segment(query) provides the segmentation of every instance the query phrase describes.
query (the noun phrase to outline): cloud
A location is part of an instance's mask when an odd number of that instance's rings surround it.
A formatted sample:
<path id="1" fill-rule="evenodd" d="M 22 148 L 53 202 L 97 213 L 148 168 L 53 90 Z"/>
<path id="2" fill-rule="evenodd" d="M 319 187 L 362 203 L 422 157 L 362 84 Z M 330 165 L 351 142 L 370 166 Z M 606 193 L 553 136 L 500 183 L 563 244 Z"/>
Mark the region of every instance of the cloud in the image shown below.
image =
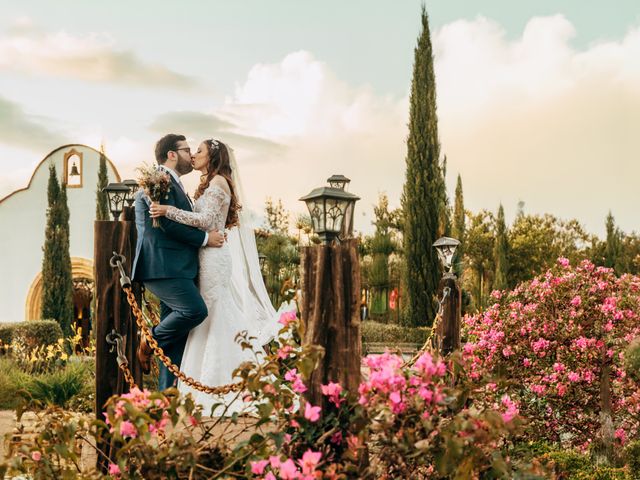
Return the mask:
<path id="1" fill-rule="evenodd" d="M 302 212 L 307 208 L 298 199 L 313 188 L 325 184 L 326 179 L 334 173 L 344 174 L 352 179 L 351 190 L 363 198 L 357 209 L 369 212 L 380 191 L 388 191 L 393 198 L 399 198 L 404 175 L 403 163 L 405 148 L 407 100 L 402 98 L 376 96 L 369 86 L 353 87 L 336 77 L 329 66 L 304 50 L 289 54 L 278 63 L 254 65 L 245 81 L 236 85 L 235 91 L 216 112 L 220 117 L 233 119 L 237 133 L 266 138 L 286 147 L 280 151 L 258 151 L 250 146 L 238 145 L 236 151 L 249 206 L 260 211 L 266 197 L 282 198 L 286 207 L 293 211 Z M 359 228 L 369 228 L 369 220 L 359 214 L 357 221 Z"/>
<path id="2" fill-rule="evenodd" d="M 0 142 L 12 146 L 40 152 L 51 149 L 53 146 L 65 143 L 66 139 L 63 135 L 45 126 L 41 122 L 41 118 L 27 113 L 20 105 L 4 98 L 0 97 Z"/>
<path id="3" fill-rule="evenodd" d="M 199 141 L 213 137 L 226 141 L 235 148 L 248 148 L 262 153 L 277 154 L 283 152 L 283 146 L 273 141 L 261 137 L 237 133 L 238 126 L 234 123 L 217 115 L 190 111 L 180 111 L 176 112 L 168 112 L 157 117 L 151 124 L 149 128 L 155 132 L 162 134 L 169 132 L 184 132 L 188 139 Z"/>
<path id="4" fill-rule="evenodd" d="M 533 18 L 527 23 L 520 38 L 510 41 L 499 24 L 484 18 L 456 21 L 441 28 L 434 35 L 439 121 L 442 149 L 447 154 L 452 186 L 456 173 L 461 172 L 465 189 L 465 200 L 471 208 L 496 208 L 500 201 L 513 216 L 518 200 L 523 200 L 529 212 L 550 212 L 565 218 L 578 218 L 591 231 L 603 234 L 605 214 L 611 209 L 622 228 L 628 231 L 638 228 L 636 206 L 640 198 L 635 180 L 640 176 L 640 138 L 637 134 L 640 114 L 640 28 L 630 29 L 622 40 L 598 42 L 579 52 L 570 45 L 576 29 L 561 15 Z"/>
<path id="5" fill-rule="evenodd" d="M 92 34 L 80 35 L 71 34 L 64 31 L 52 32 L 44 31 L 34 24 L 27 18 L 20 18 L 0 38 L 0 70 L 8 70 L 37 75 L 47 75 L 77 79 L 90 82 L 110 83 L 149 87 L 168 87 L 180 89 L 190 89 L 196 85 L 196 81 L 192 78 L 173 71 L 162 65 L 146 62 L 130 51 L 116 48 L 114 41 L 105 35 Z"/>
<path id="6" fill-rule="evenodd" d="M 215 115 L 190 111 L 178 111 L 174 112 L 167 112 L 157 117 L 152 123 L 149 128 L 157 133 L 178 132 L 188 132 L 190 136 L 204 137 L 213 135 L 216 131 L 229 129 L 234 127 L 234 124 L 223 119 Z"/>

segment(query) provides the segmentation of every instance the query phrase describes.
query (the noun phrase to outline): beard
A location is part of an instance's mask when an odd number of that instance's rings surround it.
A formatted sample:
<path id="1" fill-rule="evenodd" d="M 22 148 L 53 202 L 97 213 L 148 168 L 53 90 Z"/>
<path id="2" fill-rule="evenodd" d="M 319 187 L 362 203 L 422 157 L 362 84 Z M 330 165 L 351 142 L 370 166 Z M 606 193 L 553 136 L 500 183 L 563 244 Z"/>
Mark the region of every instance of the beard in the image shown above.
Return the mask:
<path id="1" fill-rule="evenodd" d="M 190 173 L 193 169 L 193 168 L 190 161 L 179 159 L 179 160 L 176 166 L 176 170 L 180 175 L 184 175 Z"/>

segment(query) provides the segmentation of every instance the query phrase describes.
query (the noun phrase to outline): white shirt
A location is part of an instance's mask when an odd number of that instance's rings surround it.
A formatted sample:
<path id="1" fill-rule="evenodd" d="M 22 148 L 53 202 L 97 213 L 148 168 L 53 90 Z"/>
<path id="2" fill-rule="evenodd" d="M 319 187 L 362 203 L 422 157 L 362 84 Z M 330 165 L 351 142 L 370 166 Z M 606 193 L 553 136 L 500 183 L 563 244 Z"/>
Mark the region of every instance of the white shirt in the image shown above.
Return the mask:
<path id="1" fill-rule="evenodd" d="M 164 170 L 171 175 L 173 179 L 177 182 L 185 194 L 192 208 L 194 207 L 193 203 L 191 199 L 187 193 L 182 183 L 180 178 L 174 170 L 164 165 L 159 165 L 159 169 L 160 168 Z M 206 246 L 208 242 L 208 236 L 209 238 L 208 232 L 205 232 L 205 237 L 202 246 Z"/>

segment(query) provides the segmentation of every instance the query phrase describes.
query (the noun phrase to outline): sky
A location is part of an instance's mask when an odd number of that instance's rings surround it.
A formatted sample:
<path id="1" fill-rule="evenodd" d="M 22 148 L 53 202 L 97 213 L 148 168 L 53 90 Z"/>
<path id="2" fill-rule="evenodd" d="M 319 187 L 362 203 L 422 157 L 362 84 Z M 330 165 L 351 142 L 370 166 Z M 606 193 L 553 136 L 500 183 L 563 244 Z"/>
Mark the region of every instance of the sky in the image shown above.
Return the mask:
<path id="1" fill-rule="evenodd" d="M 293 0 L 217 0 L 81 2 L 77 0 L 0 0 L 0 198 L 27 184 L 35 166 L 53 149 L 65 143 L 82 143 L 99 148 L 101 142 L 124 178 L 136 176 L 135 167 L 152 161 L 154 141 L 167 132 L 185 133 L 194 148 L 205 138 L 216 137 L 235 148 L 249 211 L 261 212 L 266 198 L 280 199 L 294 213 L 306 211 L 298 199 L 336 173 L 351 177 L 350 191 L 359 195 L 355 228 L 370 233 L 373 207 L 380 193 L 387 193 L 392 207 L 399 206 L 404 178 L 409 97 L 414 49 L 420 30 L 420 0 L 327 0 L 320 2 Z M 452 195 L 458 173 L 462 178 L 466 208 L 496 210 L 502 202 L 509 222 L 521 201 L 527 213 L 551 213 L 565 219 L 576 218 L 591 232 L 603 236 L 606 215 L 611 210 L 622 231 L 640 230 L 638 216 L 640 165 L 640 6 L 636 0 L 593 1 L 427 0 L 434 50 L 441 152 L 447 156 L 447 182 Z M 184 179 L 188 188 L 195 189 L 199 177 L 195 172 Z"/>

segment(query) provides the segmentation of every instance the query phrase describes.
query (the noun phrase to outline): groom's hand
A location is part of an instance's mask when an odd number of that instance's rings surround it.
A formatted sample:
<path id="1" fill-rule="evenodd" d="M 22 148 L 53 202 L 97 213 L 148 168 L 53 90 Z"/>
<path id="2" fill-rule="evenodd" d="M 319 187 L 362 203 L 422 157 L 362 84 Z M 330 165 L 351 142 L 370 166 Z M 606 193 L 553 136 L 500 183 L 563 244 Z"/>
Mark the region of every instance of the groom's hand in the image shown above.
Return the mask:
<path id="1" fill-rule="evenodd" d="M 213 247 L 217 248 L 221 247 L 224 243 L 225 239 L 225 235 L 217 230 L 213 230 L 208 232 L 208 236 L 207 247 Z"/>

